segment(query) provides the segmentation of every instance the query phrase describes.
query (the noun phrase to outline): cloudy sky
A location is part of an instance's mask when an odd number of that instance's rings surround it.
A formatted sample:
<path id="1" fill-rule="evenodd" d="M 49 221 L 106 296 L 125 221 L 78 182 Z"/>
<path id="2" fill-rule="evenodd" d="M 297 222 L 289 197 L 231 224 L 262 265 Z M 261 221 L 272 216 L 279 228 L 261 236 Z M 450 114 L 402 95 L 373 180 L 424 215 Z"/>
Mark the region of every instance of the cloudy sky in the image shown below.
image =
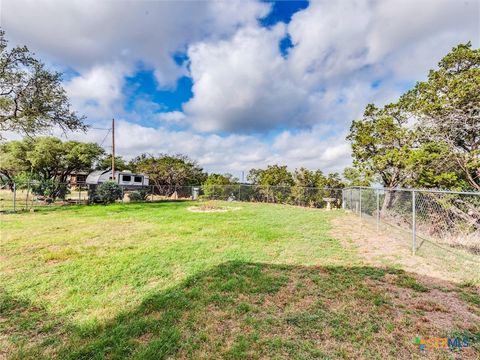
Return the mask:
<path id="1" fill-rule="evenodd" d="M 418 80 L 423 80 L 439 59 L 458 43 L 470 41 L 478 48 L 480 40 L 480 0 L 335 0 L 266 2 L 253 0 L 231 1 L 178 1 L 0 0 L 1 24 L 11 45 L 27 45 L 52 69 L 64 72 L 64 85 L 76 110 L 87 117 L 87 122 L 96 128 L 108 128 L 112 117 L 116 118 L 117 152 L 127 158 L 140 153 L 184 153 L 195 159 L 209 171 L 230 172 L 238 176 L 241 171 L 274 163 L 336 171 L 350 164 L 350 146 L 345 140 L 351 121 L 361 115 L 366 104 L 372 102 L 380 105 L 394 100 Z M 85 135 L 71 134 L 67 137 L 102 143 L 106 130 L 92 129 Z M 103 144 L 109 152 L 108 139 Z"/>

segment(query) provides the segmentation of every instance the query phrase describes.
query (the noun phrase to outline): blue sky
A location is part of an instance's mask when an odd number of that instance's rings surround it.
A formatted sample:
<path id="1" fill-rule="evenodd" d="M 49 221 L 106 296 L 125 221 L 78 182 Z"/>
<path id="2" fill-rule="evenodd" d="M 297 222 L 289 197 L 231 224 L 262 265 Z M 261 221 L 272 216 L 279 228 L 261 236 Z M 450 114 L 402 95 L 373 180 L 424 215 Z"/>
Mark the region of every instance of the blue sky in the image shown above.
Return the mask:
<path id="1" fill-rule="evenodd" d="M 274 163 L 340 172 L 351 163 L 350 147 L 345 138 L 352 120 L 361 116 L 366 104 L 373 102 L 380 105 L 393 101 L 417 81 L 425 78 L 431 68 L 454 46 L 461 42 L 472 41 L 475 47 L 479 46 L 480 0 L 416 0 L 266 1 L 253 0 L 235 1 L 118 1 L 4 0 L 2 4 L 1 23 L 11 44 L 28 45 L 50 68 L 64 71 L 64 86 L 76 111 L 87 116 L 87 121 L 97 128 L 107 127 L 113 116 L 117 121 L 118 152 L 127 158 L 143 153 L 184 153 L 195 159 L 209 171 L 230 172 L 238 176 L 242 171 Z M 100 142 L 106 134 L 100 130 L 92 130 L 85 134 L 68 134 L 69 138 Z"/>
<path id="2" fill-rule="evenodd" d="M 158 112 L 182 111 L 182 104 L 185 103 L 193 97 L 192 87 L 193 81 L 191 77 L 187 76 L 183 76 L 178 79 L 173 87 L 162 88 L 162 84 L 158 83 L 155 78 L 154 69 L 149 68 L 139 65 L 137 71 L 126 79 L 124 92 L 129 96 L 125 99 L 124 108 L 126 112 L 134 110 L 136 100 L 147 98 L 159 105 Z M 273 6 L 271 10 L 265 17 L 258 19 L 258 23 L 267 28 L 275 25 L 280 22 L 288 24 L 295 13 L 308 7 L 308 1 L 265 1 Z M 293 45 L 288 34 L 279 41 L 279 50 L 283 56 L 288 56 L 288 51 Z M 179 65 L 188 64 L 189 58 L 185 52 L 178 52 L 171 55 L 174 61 Z M 143 119 L 146 125 L 150 125 L 147 119 Z"/>

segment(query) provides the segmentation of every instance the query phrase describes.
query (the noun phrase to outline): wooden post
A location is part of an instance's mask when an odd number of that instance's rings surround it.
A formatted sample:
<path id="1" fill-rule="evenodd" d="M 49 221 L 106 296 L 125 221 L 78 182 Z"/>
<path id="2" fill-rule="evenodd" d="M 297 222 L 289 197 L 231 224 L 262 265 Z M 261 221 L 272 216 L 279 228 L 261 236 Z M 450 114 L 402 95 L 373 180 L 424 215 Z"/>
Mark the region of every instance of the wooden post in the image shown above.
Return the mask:
<path id="1" fill-rule="evenodd" d="M 115 132 L 114 123 L 114 119 L 112 119 L 112 180 L 115 181 Z"/>

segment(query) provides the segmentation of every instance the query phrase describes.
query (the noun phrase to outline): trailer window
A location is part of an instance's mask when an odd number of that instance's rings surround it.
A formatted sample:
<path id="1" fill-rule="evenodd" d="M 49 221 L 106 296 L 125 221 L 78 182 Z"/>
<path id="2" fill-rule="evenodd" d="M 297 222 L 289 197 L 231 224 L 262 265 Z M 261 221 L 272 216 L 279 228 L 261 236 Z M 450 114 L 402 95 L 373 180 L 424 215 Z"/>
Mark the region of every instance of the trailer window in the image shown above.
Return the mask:
<path id="1" fill-rule="evenodd" d="M 142 177 L 140 176 L 135 176 L 134 178 L 134 182 L 137 183 L 142 183 Z"/>
<path id="2" fill-rule="evenodd" d="M 122 181 L 126 182 L 130 182 L 131 180 L 131 176 L 129 175 L 122 175 Z"/>

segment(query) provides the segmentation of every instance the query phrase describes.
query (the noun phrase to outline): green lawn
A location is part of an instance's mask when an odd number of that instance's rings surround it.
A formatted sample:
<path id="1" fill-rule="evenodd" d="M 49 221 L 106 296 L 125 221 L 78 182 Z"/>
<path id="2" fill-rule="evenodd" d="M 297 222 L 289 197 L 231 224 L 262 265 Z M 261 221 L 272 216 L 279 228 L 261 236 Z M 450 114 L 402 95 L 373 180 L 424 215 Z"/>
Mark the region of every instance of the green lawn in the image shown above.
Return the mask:
<path id="1" fill-rule="evenodd" d="M 341 211 L 326 211 L 268 204 L 234 204 L 241 209 L 222 213 L 196 213 L 186 210 L 195 203 L 185 202 L 163 203 L 57 208 L 44 212 L 1 215 L 0 280 L 0 358 L 32 358 L 119 359 L 130 357 L 141 359 L 179 358 L 299 358 L 409 358 L 421 355 L 412 343 L 414 336 L 468 336 L 471 345 L 460 354 L 472 359 L 479 355 L 480 325 L 480 291 L 470 283 L 461 285 L 429 283 L 397 269 L 367 267 L 356 254 L 354 248 L 329 235 L 329 219 L 343 215 Z M 426 355 L 433 358 L 447 358 L 456 354 L 448 350 L 432 350 Z"/>

